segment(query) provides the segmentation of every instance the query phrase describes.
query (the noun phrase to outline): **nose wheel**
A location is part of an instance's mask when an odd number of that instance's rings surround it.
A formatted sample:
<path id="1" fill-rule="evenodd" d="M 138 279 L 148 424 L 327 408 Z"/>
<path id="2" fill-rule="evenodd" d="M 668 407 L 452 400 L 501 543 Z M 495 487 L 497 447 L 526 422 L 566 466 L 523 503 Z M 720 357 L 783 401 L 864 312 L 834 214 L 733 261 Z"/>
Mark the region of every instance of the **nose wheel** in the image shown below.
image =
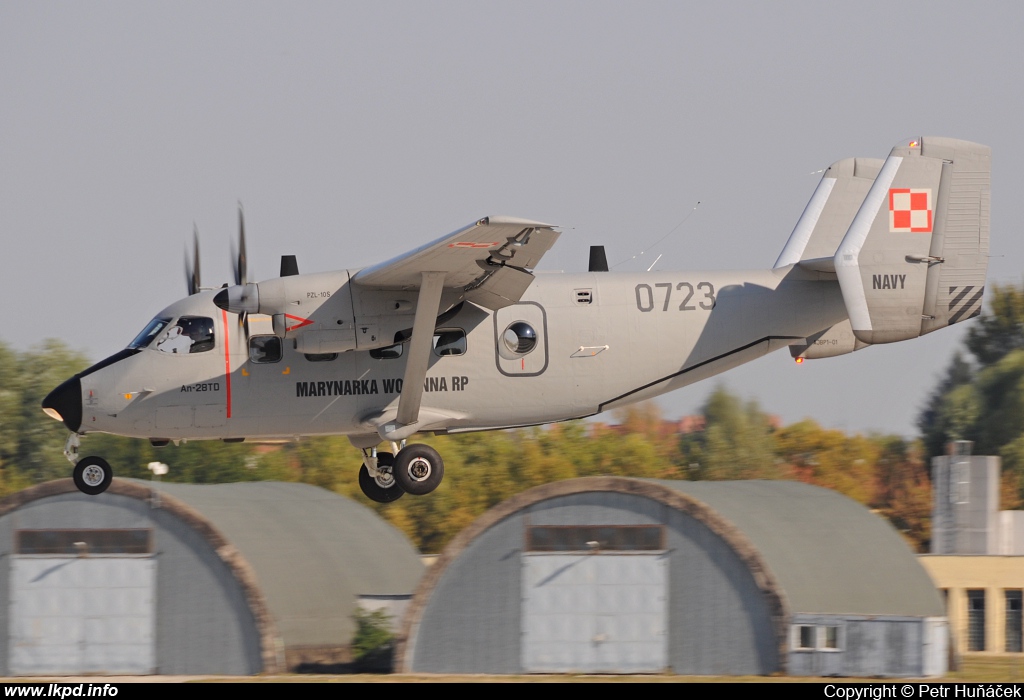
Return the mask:
<path id="1" fill-rule="evenodd" d="M 113 474 L 109 463 L 100 457 L 90 456 L 78 461 L 73 472 L 73 480 L 77 488 L 84 493 L 90 495 L 97 495 L 107 490 L 112 480 Z"/>

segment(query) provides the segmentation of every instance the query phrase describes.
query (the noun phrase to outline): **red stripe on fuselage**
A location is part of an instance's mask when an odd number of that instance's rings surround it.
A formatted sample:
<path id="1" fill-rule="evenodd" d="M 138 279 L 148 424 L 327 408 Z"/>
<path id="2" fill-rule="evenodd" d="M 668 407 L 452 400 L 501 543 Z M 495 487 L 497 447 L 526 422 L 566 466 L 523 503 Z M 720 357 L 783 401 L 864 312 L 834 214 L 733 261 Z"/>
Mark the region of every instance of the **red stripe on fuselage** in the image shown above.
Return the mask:
<path id="1" fill-rule="evenodd" d="M 231 410 L 232 406 L 231 393 L 231 375 L 230 362 L 229 339 L 230 332 L 226 310 L 222 310 L 222 315 L 224 327 L 225 373 L 226 397 L 226 417 L 231 419 Z"/>

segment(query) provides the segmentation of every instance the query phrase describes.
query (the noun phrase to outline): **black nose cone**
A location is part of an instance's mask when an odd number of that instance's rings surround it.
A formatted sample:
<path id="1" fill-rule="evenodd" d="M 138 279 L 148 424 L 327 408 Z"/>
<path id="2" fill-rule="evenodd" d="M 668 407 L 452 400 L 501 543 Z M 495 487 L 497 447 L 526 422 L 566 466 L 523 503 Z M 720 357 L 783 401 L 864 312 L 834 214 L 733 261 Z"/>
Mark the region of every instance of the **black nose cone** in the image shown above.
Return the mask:
<path id="1" fill-rule="evenodd" d="M 82 394 L 80 378 L 76 375 L 64 382 L 46 396 L 42 402 L 42 407 L 51 417 L 58 418 L 63 421 L 67 428 L 73 432 L 77 432 L 81 426 L 82 414 Z"/>

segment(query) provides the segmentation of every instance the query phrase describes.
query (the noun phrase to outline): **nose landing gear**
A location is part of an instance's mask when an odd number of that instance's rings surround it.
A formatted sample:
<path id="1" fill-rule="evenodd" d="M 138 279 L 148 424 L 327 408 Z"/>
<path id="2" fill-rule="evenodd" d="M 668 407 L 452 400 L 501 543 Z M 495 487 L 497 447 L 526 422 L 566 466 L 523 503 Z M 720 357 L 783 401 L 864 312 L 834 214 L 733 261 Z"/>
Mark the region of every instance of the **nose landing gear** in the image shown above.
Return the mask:
<path id="1" fill-rule="evenodd" d="M 64 448 L 64 455 L 74 466 L 72 477 L 75 485 L 82 492 L 89 495 L 97 495 L 107 490 L 111 483 L 113 476 L 113 472 L 108 462 L 102 458 L 94 456 L 79 459 L 80 439 L 78 433 L 70 433 Z"/>
<path id="2" fill-rule="evenodd" d="M 73 481 L 79 490 L 89 495 L 97 495 L 107 490 L 112 480 L 113 475 L 111 467 L 104 459 L 94 456 L 90 456 L 79 461 L 73 472 Z"/>

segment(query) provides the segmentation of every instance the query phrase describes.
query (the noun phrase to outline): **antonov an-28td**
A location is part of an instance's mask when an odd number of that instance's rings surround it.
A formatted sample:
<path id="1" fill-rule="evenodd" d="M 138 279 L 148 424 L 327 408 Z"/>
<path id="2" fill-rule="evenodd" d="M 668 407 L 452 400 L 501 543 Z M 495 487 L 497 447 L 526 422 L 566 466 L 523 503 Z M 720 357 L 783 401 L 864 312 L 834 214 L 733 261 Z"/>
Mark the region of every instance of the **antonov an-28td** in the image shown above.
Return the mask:
<path id="1" fill-rule="evenodd" d="M 787 346 L 795 358 L 820 358 L 848 353 L 873 344 L 908 340 L 980 314 L 989 252 L 990 148 L 946 138 L 924 138 L 898 144 L 886 159 L 843 159 L 828 168 L 772 269 L 737 272 L 608 272 L 602 249 L 592 250 L 590 273 L 534 275 L 530 272 L 560 235 L 553 225 L 515 218 L 489 216 L 403 255 L 365 269 L 299 275 L 293 256 L 282 258 L 281 278 L 247 283 L 243 234 L 232 287 L 200 289 L 197 254 L 190 273 L 189 296 L 163 309 L 126 348 L 66 381 L 44 398 L 43 409 L 71 430 L 66 448 L 79 490 L 96 495 L 109 486 L 113 470 L 101 457 L 78 458 L 78 437 L 96 431 L 148 439 L 155 445 L 198 439 L 241 440 L 344 434 L 363 452 L 359 480 L 365 495 L 379 503 L 434 490 L 443 478 L 443 460 L 431 446 L 405 443 L 416 433 L 454 433 L 542 424 L 587 416 L 677 389 Z"/>

